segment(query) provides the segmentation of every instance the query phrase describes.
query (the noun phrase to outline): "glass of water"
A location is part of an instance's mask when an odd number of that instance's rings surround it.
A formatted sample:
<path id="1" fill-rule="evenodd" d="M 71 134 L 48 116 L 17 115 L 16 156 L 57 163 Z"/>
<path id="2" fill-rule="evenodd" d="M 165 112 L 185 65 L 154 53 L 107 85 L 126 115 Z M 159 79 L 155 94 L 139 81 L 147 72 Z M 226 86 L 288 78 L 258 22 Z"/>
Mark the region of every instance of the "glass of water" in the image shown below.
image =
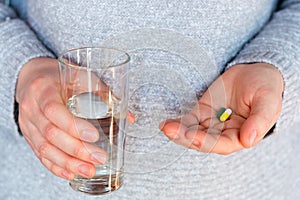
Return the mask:
<path id="1" fill-rule="evenodd" d="M 74 180 L 70 181 L 70 186 L 75 190 L 90 194 L 102 194 L 111 192 L 120 188 L 123 183 L 123 178 L 124 152 L 126 128 L 126 120 L 128 109 L 128 89 L 127 70 L 129 66 L 130 57 L 126 52 L 112 48 L 102 47 L 82 47 L 84 48 L 73 49 L 63 52 L 59 57 L 59 61 L 62 97 L 69 111 L 73 114 L 74 118 L 78 118 L 85 119 L 96 127 L 99 133 L 99 140 L 93 144 L 101 148 L 107 152 L 108 156 L 108 161 L 103 165 L 96 165 L 96 175 L 91 178 L 87 178 L 77 175 L 75 176 Z"/>

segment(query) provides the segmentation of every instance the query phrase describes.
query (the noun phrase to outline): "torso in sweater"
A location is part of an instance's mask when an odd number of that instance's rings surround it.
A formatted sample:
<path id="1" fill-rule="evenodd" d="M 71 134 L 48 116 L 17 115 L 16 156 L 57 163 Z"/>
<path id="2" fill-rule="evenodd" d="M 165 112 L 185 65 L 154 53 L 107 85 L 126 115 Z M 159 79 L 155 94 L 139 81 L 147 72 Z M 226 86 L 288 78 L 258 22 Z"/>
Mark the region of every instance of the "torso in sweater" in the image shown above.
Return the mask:
<path id="1" fill-rule="evenodd" d="M 262 189 L 267 193 L 267 189 L 257 187 L 257 185 L 264 186 L 264 180 L 275 180 L 283 174 L 274 174 L 271 170 L 281 171 L 281 165 L 271 166 L 277 155 L 289 155 L 283 153 L 278 146 L 287 147 L 283 139 L 271 142 L 267 141 L 263 144 L 261 149 L 254 149 L 252 153 L 242 152 L 226 157 L 190 151 L 171 142 L 158 130 L 157 126 L 160 121 L 168 117 L 175 117 L 189 110 L 202 92 L 220 73 L 224 67 L 236 54 L 263 26 L 270 19 L 272 11 L 276 8 L 277 0 L 192 0 L 182 1 L 142 0 L 138 1 L 132 0 L 93 0 L 89 1 L 75 0 L 71 1 L 61 0 L 27 0 L 26 12 L 22 14 L 28 23 L 47 47 L 56 54 L 70 48 L 85 46 L 96 46 L 104 44 L 127 43 L 133 46 L 125 50 L 131 51 L 132 61 L 130 73 L 130 109 L 136 116 L 136 122 L 128 127 L 126 151 L 126 184 L 118 196 L 129 198 L 131 194 L 136 194 L 142 198 L 151 190 L 152 199 L 159 195 L 165 194 L 157 188 L 173 192 L 160 197 L 184 198 L 191 191 L 195 194 L 200 194 L 208 199 L 217 198 L 218 194 L 227 195 L 230 191 L 237 196 L 249 196 L 260 193 Z M 184 57 L 188 47 L 196 46 L 205 52 L 206 58 L 213 66 L 199 66 Z M 244 164 L 255 171 L 251 172 L 242 166 Z M 137 38 L 131 36 L 137 36 L 141 38 L 134 47 Z M 249 192 L 242 195 L 238 189 Z M 118 40 L 127 37 L 129 41 Z M 174 54 L 170 49 L 178 49 Z M 243 187 L 248 184 L 251 189 Z M 161 45 L 166 48 L 155 48 Z"/>

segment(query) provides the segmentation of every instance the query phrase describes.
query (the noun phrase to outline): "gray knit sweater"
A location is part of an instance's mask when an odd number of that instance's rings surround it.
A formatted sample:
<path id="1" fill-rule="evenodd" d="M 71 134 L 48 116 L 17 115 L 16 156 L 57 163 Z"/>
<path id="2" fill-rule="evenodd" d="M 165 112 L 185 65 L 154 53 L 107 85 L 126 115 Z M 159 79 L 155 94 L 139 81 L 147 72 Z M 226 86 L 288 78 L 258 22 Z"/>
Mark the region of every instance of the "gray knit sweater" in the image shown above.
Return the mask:
<path id="1" fill-rule="evenodd" d="M 155 199 L 296 199 L 300 197 L 300 173 L 298 167 L 300 163 L 299 149 L 300 132 L 290 129 L 299 113 L 300 83 L 300 0 L 225 0 L 221 1 L 211 0 L 167 0 L 142 0 L 138 1 L 130 0 L 73 1 L 59 0 L 44 1 L 40 0 L 0 0 L 0 154 L 1 158 L 0 183 L 0 199 Z M 125 49 L 131 54 L 132 60 L 130 74 L 130 109 L 137 117 L 137 121 L 128 127 L 125 168 L 125 184 L 119 191 L 100 197 L 93 197 L 75 192 L 69 187 L 67 181 L 55 177 L 42 166 L 22 137 L 18 133 L 14 117 L 14 93 L 19 71 L 26 62 L 35 57 L 55 57 L 64 50 L 74 47 L 108 45 Z M 201 153 L 181 147 L 169 141 L 157 128 L 159 121 L 169 117 L 176 117 L 188 111 L 211 82 L 230 66 L 239 63 L 252 63 L 263 62 L 272 64 L 278 68 L 284 77 L 285 87 L 282 113 L 276 125 L 275 134 L 267 138 L 254 148 L 238 152 L 228 156 Z"/>

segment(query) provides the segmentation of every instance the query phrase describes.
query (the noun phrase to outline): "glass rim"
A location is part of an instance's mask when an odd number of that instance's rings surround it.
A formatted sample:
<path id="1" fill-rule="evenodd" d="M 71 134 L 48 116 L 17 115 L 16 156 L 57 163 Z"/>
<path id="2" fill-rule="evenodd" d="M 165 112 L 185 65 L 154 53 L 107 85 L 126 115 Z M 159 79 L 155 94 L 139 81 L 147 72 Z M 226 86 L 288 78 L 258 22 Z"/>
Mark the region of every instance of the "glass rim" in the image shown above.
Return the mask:
<path id="1" fill-rule="evenodd" d="M 96 69 L 98 68 L 90 68 L 93 72 L 93 70 L 106 69 L 119 67 L 124 65 L 128 63 L 131 59 L 129 55 L 126 51 L 112 47 L 98 46 L 85 46 L 83 47 L 73 48 L 66 50 L 62 51 L 59 55 L 57 59 L 60 64 L 65 65 L 68 67 L 72 68 L 76 67 L 76 69 L 82 70 L 86 70 L 87 68 L 88 67 L 84 67 L 77 65 L 73 65 L 64 61 L 63 60 L 63 56 L 68 53 L 71 52 L 73 52 L 78 50 L 89 49 L 87 48 L 94 49 L 102 49 L 113 50 L 113 51 L 122 53 L 127 57 L 125 60 L 125 61 L 115 65 L 110 65 L 102 68 Z"/>

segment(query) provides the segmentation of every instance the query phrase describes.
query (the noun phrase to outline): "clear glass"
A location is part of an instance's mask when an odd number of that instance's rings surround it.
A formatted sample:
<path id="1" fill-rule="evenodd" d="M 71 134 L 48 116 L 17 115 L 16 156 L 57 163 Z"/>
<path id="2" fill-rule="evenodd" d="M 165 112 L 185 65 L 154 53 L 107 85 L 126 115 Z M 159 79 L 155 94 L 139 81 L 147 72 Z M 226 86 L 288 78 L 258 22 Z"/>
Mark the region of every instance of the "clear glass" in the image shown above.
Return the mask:
<path id="1" fill-rule="evenodd" d="M 116 49 L 103 47 L 82 47 L 84 48 L 73 49 L 66 51 L 59 56 L 59 61 L 62 97 L 69 111 L 76 117 L 84 119 L 88 121 L 98 129 L 100 135 L 99 140 L 93 144 L 105 150 L 108 154 L 108 161 L 103 165 L 96 165 L 96 175 L 92 178 L 85 178 L 77 175 L 74 180 L 70 181 L 70 185 L 74 190 L 96 195 L 108 193 L 119 189 L 123 183 L 123 178 L 124 152 L 126 128 L 126 118 L 128 110 L 128 85 L 127 70 L 130 58 L 127 53 Z"/>

